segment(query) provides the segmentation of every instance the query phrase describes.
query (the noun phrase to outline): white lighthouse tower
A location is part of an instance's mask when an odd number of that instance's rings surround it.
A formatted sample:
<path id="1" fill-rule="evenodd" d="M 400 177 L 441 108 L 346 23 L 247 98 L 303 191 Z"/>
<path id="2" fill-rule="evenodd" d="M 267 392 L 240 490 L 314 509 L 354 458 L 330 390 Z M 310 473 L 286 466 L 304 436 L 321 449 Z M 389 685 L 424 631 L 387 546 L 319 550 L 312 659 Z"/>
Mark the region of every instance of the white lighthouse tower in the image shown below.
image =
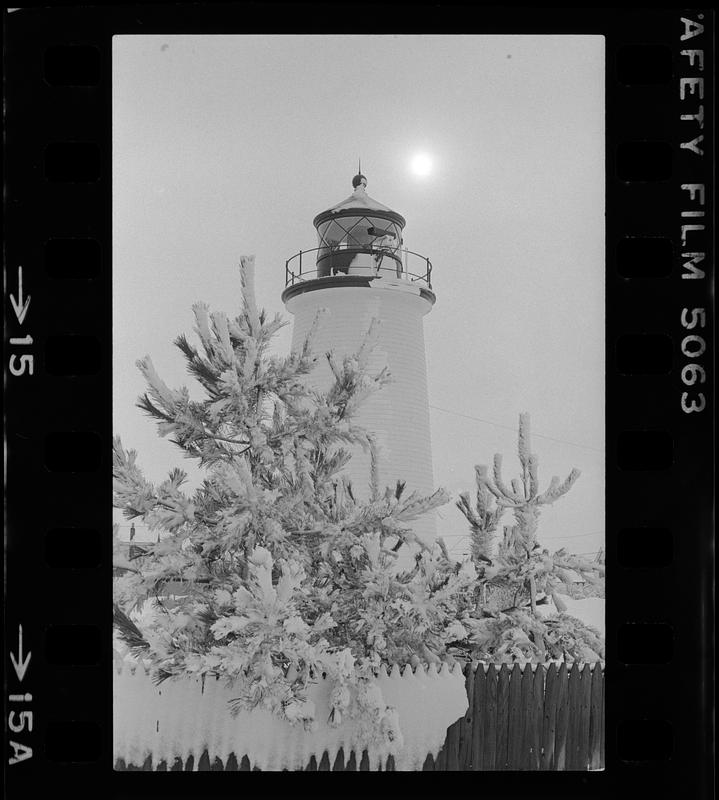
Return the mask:
<path id="1" fill-rule="evenodd" d="M 393 486 L 399 479 L 406 483 L 406 492 L 429 494 L 434 490 L 423 325 L 423 317 L 431 310 L 436 298 L 431 287 L 431 261 L 404 248 L 403 233 L 406 219 L 366 194 L 367 179 L 360 173 L 352 179 L 353 192 L 347 199 L 314 217 L 319 247 L 298 253 L 286 262 L 286 287 L 281 298 L 294 318 L 292 350 L 300 349 L 320 308 L 328 310 L 313 347 L 318 354 L 331 350 L 340 357 L 358 352 L 373 318 L 380 319 L 379 336 L 369 361 L 371 373 L 388 366 L 392 381 L 363 403 L 356 422 L 375 434 L 378 443 L 380 487 Z M 364 500 L 369 496 L 370 456 L 358 449 L 344 470 L 351 480 L 355 493 Z M 413 522 L 414 533 L 429 545 L 437 537 L 434 511 Z M 326 359 L 319 359 L 310 379 L 318 389 L 331 386 L 332 374 Z"/>

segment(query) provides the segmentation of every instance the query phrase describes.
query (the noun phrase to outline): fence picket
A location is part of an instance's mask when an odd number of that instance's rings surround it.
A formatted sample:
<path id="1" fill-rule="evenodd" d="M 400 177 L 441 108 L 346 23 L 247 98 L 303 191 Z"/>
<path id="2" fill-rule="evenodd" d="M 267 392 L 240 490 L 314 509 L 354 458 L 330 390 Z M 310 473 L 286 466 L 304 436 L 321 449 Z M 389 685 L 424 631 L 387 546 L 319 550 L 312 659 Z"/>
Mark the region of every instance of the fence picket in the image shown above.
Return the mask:
<path id="1" fill-rule="evenodd" d="M 435 771 L 435 761 L 434 757 L 430 754 L 428 754 L 425 760 L 423 767 L 423 771 Z"/>
<path id="2" fill-rule="evenodd" d="M 332 766 L 332 771 L 345 771 L 345 762 L 344 751 L 341 746 L 337 752 L 334 762 Z"/>
<path id="3" fill-rule="evenodd" d="M 600 747 L 602 718 L 601 713 L 602 671 L 600 664 L 594 664 L 592 671 L 591 679 L 590 715 L 589 738 L 589 769 L 595 770 L 600 768 L 601 764 L 600 759 Z"/>
<path id="4" fill-rule="evenodd" d="M 484 712 L 488 721 L 487 726 L 488 733 L 486 737 L 484 750 L 484 761 L 486 770 L 493 770 L 497 769 L 496 765 L 497 749 L 497 688 L 498 684 L 497 671 L 494 664 L 490 664 L 485 677 L 486 685 L 486 704 Z"/>
<path id="5" fill-rule="evenodd" d="M 465 685 L 468 701 L 468 707 L 464 717 L 460 732 L 459 761 L 459 767 L 462 771 L 471 769 L 472 753 L 472 731 L 474 711 L 473 703 L 475 676 L 472 663 L 468 663 L 465 668 Z"/>
<path id="6" fill-rule="evenodd" d="M 605 723 L 606 699 L 606 676 L 605 669 L 602 669 L 601 691 L 600 712 L 600 722 L 599 726 L 600 730 L 600 766 L 603 766 L 605 762 L 605 739 L 606 727 Z"/>
<path id="7" fill-rule="evenodd" d="M 531 769 L 530 755 L 532 736 L 532 730 L 534 725 L 533 708 L 533 679 L 534 675 L 531 664 L 525 663 L 522 667 L 521 698 L 520 711 L 520 725 L 522 733 L 521 737 L 520 764 L 519 768 L 523 770 Z"/>
<path id="8" fill-rule="evenodd" d="M 569 717 L 568 692 L 568 677 L 566 664 L 562 663 L 559 668 L 556 681 L 558 685 L 554 754 L 554 770 L 564 770 L 566 767 L 566 758 L 567 736 Z"/>
<path id="9" fill-rule="evenodd" d="M 498 672 L 497 690 L 496 743 L 496 759 L 495 764 L 497 770 L 504 770 L 508 768 L 509 760 L 509 701 L 511 673 L 507 664 L 502 664 Z"/>
<path id="10" fill-rule="evenodd" d="M 520 665 L 516 663 L 512 666 L 510 677 L 509 688 L 508 731 L 508 769 L 515 770 L 523 770 L 523 737 L 522 692 L 522 681 L 523 673 Z"/>
<path id="11" fill-rule="evenodd" d="M 579 738 L 581 705 L 581 674 L 579 662 L 574 662 L 569 670 L 568 705 L 570 712 L 567 732 L 566 765 L 566 770 L 576 770 L 581 768 L 578 764 L 578 748 L 577 743 Z"/>
<path id="12" fill-rule="evenodd" d="M 484 769 L 484 744 L 487 734 L 487 721 L 485 716 L 486 700 L 486 687 L 487 677 L 484 664 L 478 663 L 475 673 L 473 706 L 474 705 L 473 743 L 472 754 L 472 770 L 477 771 Z"/>
<path id="13" fill-rule="evenodd" d="M 551 663 L 546 672 L 543 716 L 542 725 L 542 747 L 541 770 L 552 770 L 554 766 L 555 731 L 556 727 L 558 685 L 556 664 Z"/>
<path id="14" fill-rule="evenodd" d="M 590 664 L 584 664 L 581 674 L 580 711 L 580 728 L 577 741 L 578 754 L 577 759 L 577 769 L 583 770 L 587 770 L 591 759 L 589 748 L 591 717 L 591 698 L 592 672 Z"/>
<path id="15" fill-rule="evenodd" d="M 449 727 L 444 749 L 446 752 L 446 770 L 451 771 L 457 771 L 459 768 L 459 745 L 460 729 L 463 724 L 463 720 L 461 719 Z"/>
<path id="16" fill-rule="evenodd" d="M 539 770 L 541 766 L 541 743 L 543 720 L 543 712 L 545 684 L 545 670 L 543 665 L 538 664 L 533 674 L 532 689 L 533 694 L 532 701 L 532 725 L 530 733 L 531 738 L 530 743 L 530 751 L 529 770 Z"/>
<path id="17" fill-rule="evenodd" d="M 437 755 L 435 759 L 435 771 L 446 771 L 446 742 L 444 747 L 443 746 Z"/>

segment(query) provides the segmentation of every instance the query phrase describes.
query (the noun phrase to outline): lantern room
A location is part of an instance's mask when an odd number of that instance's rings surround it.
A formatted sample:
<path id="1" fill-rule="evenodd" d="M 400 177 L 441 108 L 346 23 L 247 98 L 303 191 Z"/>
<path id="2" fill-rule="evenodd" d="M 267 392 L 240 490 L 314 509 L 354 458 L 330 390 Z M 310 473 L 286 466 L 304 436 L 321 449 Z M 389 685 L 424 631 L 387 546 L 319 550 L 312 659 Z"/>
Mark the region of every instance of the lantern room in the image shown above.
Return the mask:
<path id="1" fill-rule="evenodd" d="M 315 216 L 313 223 L 317 233 L 317 247 L 301 250 L 285 261 L 285 289 L 282 296 L 283 302 L 300 293 L 334 287 L 367 286 L 371 283 L 376 286 L 400 284 L 407 287 L 413 287 L 433 304 L 435 300 L 431 282 L 432 266 L 430 259 L 409 250 L 404 243 L 403 234 L 406 222 L 404 217 L 367 195 L 367 178 L 360 172 L 352 179 L 353 193 L 343 201 Z"/>
<path id="2" fill-rule="evenodd" d="M 340 274 L 379 274 L 387 270 L 401 277 L 404 270 L 402 254 L 404 218 L 400 215 L 372 198 L 366 192 L 367 178 L 359 172 L 352 180 L 353 193 L 339 204 L 317 215 L 313 222 L 317 232 L 318 242 L 316 265 L 317 277 L 328 277 Z"/>

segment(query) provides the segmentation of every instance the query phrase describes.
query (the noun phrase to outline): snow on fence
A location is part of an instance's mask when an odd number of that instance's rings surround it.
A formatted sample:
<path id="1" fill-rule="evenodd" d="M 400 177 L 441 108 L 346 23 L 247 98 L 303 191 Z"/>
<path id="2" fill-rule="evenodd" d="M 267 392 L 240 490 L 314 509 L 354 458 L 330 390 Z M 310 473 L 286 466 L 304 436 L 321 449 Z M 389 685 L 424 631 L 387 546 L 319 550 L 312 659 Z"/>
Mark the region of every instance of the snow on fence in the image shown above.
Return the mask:
<path id="1" fill-rule="evenodd" d="M 189 768 L 198 769 L 203 756 L 214 764 L 219 760 L 226 768 L 231 756 L 241 763 L 244 755 L 253 767 L 271 771 L 304 769 L 311 759 L 322 761 L 324 754 L 334 764 L 341 748 L 343 754 L 355 751 L 362 762 L 364 747 L 369 770 L 385 768 L 391 754 L 395 770 L 421 770 L 428 753 L 439 754 L 449 726 L 464 715 L 468 707 L 464 676 L 459 663 L 450 669 L 448 664 L 386 669 L 380 666 L 375 680 L 385 703 L 396 709 L 401 733 L 375 735 L 360 722 L 346 714 L 338 726 L 329 726 L 333 681 L 318 675 L 308 689 L 307 696 L 315 708 L 316 727 L 309 731 L 301 725 L 292 726 L 264 709 L 242 710 L 234 717 L 230 711 L 232 699 L 237 697 L 237 689 L 214 677 L 169 679 L 158 686 L 143 665 L 120 664 L 113 678 L 113 736 L 115 759 L 119 767 L 144 765 L 150 756 L 155 764 L 173 765 L 178 758 Z M 383 719 L 382 730 L 392 733 L 391 722 Z"/>
<path id="2" fill-rule="evenodd" d="M 464 716 L 448 728 L 444 744 L 437 756 L 427 755 L 421 768 L 426 771 L 487 770 L 565 770 L 582 771 L 603 769 L 605 745 L 604 718 L 604 664 L 497 665 L 475 664 L 464 667 L 465 685 L 469 705 Z M 246 755 L 231 753 L 224 759 L 213 757 L 205 750 L 197 756 L 166 758 L 154 762 L 148 755 L 141 766 L 128 764 L 120 756 L 115 763 L 116 770 L 173 771 L 244 771 L 257 770 Z M 361 755 L 340 748 L 331 755 L 325 751 L 319 759 L 313 754 L 308 760 L 304 771 L 344 771 L 395 770 L 395 763 L 392 755 L 378 764 L 365 750 Z"/>

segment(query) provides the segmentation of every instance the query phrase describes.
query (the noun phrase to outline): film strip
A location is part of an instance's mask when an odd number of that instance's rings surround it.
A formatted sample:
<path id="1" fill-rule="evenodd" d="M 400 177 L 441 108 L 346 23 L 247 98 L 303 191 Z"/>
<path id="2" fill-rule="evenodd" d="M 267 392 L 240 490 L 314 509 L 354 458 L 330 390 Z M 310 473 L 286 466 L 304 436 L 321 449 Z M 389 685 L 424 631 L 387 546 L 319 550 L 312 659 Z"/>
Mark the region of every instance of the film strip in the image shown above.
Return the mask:
<path id="1" fill-rule="evenodd" d="M 472 31 L 485 34 L 600 34 L 606 38 L 606 521 L 607 604 L 605 770 L 590 773 L 484 772 L 480 791 L 491 796 L 542 794 L 571 797 L 679 791 L 687 797 L 709 797 L 713 779 L 713 630 L 714 312 L 714 15 L 703 9 L 517 10 L 509 23 L 506 12 L 493 8 L 471 18 Z M 31 796 L 46 781 L 58 792 L 135 797 L 148 791 L 209 796 L 238 788 L 225 774 L 160 778 L 113 770 L 112 721 L 111 393 L 112 389 L 112 37 L 119 34 L 293 32 L 307 26 L 302 11 L 283 7 L 281 29 L 270 8 L 154 7 L 21 9 L 6 12 L 6 256 L 5 260 L 6 530 L 5 694 L 7 796 Z M 443 9 L 421 9 L 412 30 L 454 33 Z M 383 6 L 386 30 L 401 30 L 407 22 L 403 11 Z M 351 32 L 377 34 L 367 20 L 350 23 L 350 9 L 340 14 Z"/>

